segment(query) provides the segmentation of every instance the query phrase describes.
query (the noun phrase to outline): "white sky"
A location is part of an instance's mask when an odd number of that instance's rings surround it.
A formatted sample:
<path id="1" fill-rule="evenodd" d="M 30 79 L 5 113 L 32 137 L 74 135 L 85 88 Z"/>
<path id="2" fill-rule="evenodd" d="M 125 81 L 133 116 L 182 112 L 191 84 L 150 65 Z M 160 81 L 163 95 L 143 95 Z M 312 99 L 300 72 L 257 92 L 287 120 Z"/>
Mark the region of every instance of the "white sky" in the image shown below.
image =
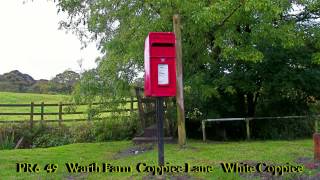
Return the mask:
<path id="1" fill-rule="evenodd" d="M 69 68 L 79 73 L 80 69 L 78 62 L 79 59 L 83 59 L 82 68 L 85 69 L 96 67 L 95 60 L 100 54 L 96 48 L 94 43 L 89 45 L 86 49 L 81 50 L 81 44 L 77 37 L 71 33 L 66 34 L 65 30 L 58 30 L 58 23 L 63 17 L 57 13 L 56 5 L 52 2 L 44 0 L 36 0 L 23 4 L 23 0 L 0 0 L 0 74 L 15 70 L 31 75 L 35 79 L 49 79 Z"/>

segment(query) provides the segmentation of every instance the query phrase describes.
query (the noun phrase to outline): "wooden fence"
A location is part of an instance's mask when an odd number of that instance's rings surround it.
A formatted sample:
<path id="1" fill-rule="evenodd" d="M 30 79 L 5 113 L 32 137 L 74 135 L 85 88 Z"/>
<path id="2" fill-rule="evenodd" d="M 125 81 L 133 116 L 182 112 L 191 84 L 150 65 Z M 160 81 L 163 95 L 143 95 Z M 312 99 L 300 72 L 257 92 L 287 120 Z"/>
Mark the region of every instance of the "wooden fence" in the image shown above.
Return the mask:
<path id="1" fill-rule="evenodd" d="M 34 123 L 54 122 L 58 122 L 60 126 L 63 122 L 72 122 L 92 120 L 98 120 L 99 118 L 92 119 L 92 118 L 89 112 L 83 111 L 67 112 L 63 112 L 63 107 L 76 105 L 75 104 L 65 103 L 51 103 L 46 104 L 43 102 L 39 104 L 37 104 L 33 102 L 29 103 L 31 104 L 0 104 L 0 108 L 3 107 L 13 107 L 11 108 L 20 107 L 28 107 L 30 108 L 30 112 L 0 112 L 0 116 L 15 116 L 19 115 L 30 116 L 29 120 L 30 126 L 32 128 Z M 131 100 L 115 102 L 109 102 L 112 103 L 130 103 L 130 109 L 127 108 L 119 109 L 108 110 L 98 111 L 102 113 L 113 112 L 132 112 L 138 109 L 134 108 L 134 103 L 139 101 L 132 98 L 131 99 Z M 87 118 L 69 119 L 63 119 L 63 115 L 76 115 L 79 114 L 88 114 Z M 25 120 L 0 120 L 0 124 L 3 123 L 24 123 L 27 121 Z M 57 112 L 45 112 L 45 107 L 57 107 Z M 45 120 L 45 115 L 58 115 L 58 119 Z M 35 112 L 35 107 L 40 107 L 40 112 Z M 35 115 L 36 116 L 40 116 L 40 120 L 34 120 Z M 103 103 L 94 103 L 91 105 L 100 105 Z M 88 104 L 78 104 L 75 106 L 81 106 L 86 105 Z"/>

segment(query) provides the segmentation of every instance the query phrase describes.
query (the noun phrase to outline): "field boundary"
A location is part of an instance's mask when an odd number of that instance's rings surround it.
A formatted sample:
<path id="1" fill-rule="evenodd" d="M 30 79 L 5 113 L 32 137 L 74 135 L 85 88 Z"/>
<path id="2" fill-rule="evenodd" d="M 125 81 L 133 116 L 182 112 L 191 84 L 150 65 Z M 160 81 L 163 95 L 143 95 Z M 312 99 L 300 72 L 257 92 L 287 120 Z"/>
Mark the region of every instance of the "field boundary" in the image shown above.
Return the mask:
<path id="1" fill-rule="evenodd" d="M 54 122 L 58 122 L 60 126 L 63 122 L 74 122 L 83 121 L 100 120 L 104 118 L 92 118 L 92 116 L 86 111 L 77 111 L 63 112 L 63 107 L 72 106 L 96 105 L 102 105 L 105 103 L 96 103 L 88 104 L 82 103 L 78 104 L 66 103 L 59 102 L 61 103 L 49 103 L 45 104 L 44 102 L 40 103 L 36 103 L 32 102 L 29 104 L 0 104 L 0 107 L 30 107 L 30 111 L 28 112 L 0 112 L 0 116 L 8 116 L 25 115 L 30 116 L 29 120 L 0 120 L 0 124 L 15 123 L 26 123 L 26 122 L 30 124 L 30 127 L 32 127 L 34 123 Z M 129 112 L 131 113 L 137 110 L 137 108 L 134 108 L 134 103 L 138 103 L 138 100 L 131 98 L 130 100 L 120 101 L 106 102 L 109 103 L 130 103 L 130 108 L 115 109 L 99 111 L 99 112 L 103 113 L 114 112 Z M 87 118 L 69 119 L 63 119 L 63 115 L 76 115 L 79 114 L 88 114 Z M 44 118 L 45 115 L 58 115 L 58 119 L 46 120 Z M 45 107 L 57 107 L 57 112 L 45 112 Z M 34 112 L 35 108 L 36 107 L 40 107 L 40 112 Z M 40 116 L 40 120 L 34 120 L 34 116 Z"/>
<path id="2" fill-rule="evenodd" d="M 244 121 L 246 126 L 246 136 L 247 140 L 250 140 L 250 121 L 254 120 L 258 120 L 275 119 L 294 119 L 309 118 L 314 118 L 314 132 L 317 133 L 318 131 L 318 125 L 319 121 L 318 119 L 320 116 L 320 115 L 311 115 L 307 116 L 285 116 L 267 117 L 251 117 L 233 118 L 221 118 L 209 119 L 205 119 L 201 121 L 201 126 L 203 138 L 204 143 L 205 142 L 207 138 L 206 137 L 206 122 L 213 122 L 232 121 Z"/>

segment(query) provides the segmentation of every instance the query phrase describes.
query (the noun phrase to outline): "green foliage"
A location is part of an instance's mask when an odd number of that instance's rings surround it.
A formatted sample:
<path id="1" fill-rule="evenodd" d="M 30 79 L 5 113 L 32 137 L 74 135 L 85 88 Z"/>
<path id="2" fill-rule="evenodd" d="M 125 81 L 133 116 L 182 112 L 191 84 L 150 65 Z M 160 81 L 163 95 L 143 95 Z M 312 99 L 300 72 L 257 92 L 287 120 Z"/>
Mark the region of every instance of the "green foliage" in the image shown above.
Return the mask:
<path id="1" fill-rule="evenodd" d="M 320 34 L 318 21 L 320 4 L 316 1 L 259 0 L 213 1 L 169 1 L 165 0 L 155 1 L 105 1 L 57 0 L 58 9 L 69 14 L 69 18 L 61 23 L 61 27 L 74 32 L 83 40 L 98 40 L 98 46 L 105 55 L 98 61 L 98 68 L 84 76 L 83 81 L 79 84 L 78 96 L 88 100 L 110 98 L 123 98 L 127 96 L 137 74 L 143 69 L 143 44 L 148 32 L 155 31 L 172 31 L 172 16 L 179 13 L 182 18 L 182 39 L 186 111 L 192 113 L 195 108 L 202 112 L 204 117 L 212 118 L 217 117 L 231 117 L 289 115 L 304 114 L 310 111 L 310 99 L 319 100 L 320 88 L 319 40 Z M 298 6 L 303 7 L 300 12 L 292 10 Z"/>
<path id="2" fill-rule="evenodd" d="M 70 129 L 72 140 L 75 143 L 92 142 L 94 142 L 96 139 L 95 132 L 96 130 L 94 124 L 91 122 L 85 122 L 85 123 L 77 125 L 72 126 Z"/>
<path id="3" fill-rule="evenodd" d="M 67 70 L 62 73 L 57 74 L 56 76 L 49 81 L 48 86 L 49 86 L 48 89 L 49 91 L 61 94 L 61 93 L 66 94 L 71 94 L 72 91 L 78 81 L 80 77 L 80 75 L 73 71 Z"/>
<path id="4" fill-rule="evenodd" d="M 53 93 L 49 91 L 49 82 L 46 80 L 38 80 L 40 81 L 36 81 L 35 85 L 34 83 L 30 88 L 29 86 L 28 92 L 38 93 L 42 94 L 46 94 Z"/>
<path id="5" fill-rule="evenodd" d="M 300 138 L 311 137 L 314 129 L 313 126 L 314 124 L 312 120 L 307 118 L 303 118 L 299 119 L 283 119 L 275 120 L 277 119 L 267 120 L 260 120 L 252 121 L 251 127 L 252 129 L 252 137 L 259 139 L 283 139 L 290 140 Z"/>
<path id="6" fill-rule="evenodd" d="M 198 108 L 194 108 L 192 112 L 188 112 L 187 116 L 186 114 L 186 118 L 187 118 L 194 121 L 201 121 L 202 113 L 203 112 L 200 112 Z"/>
<path id="7" fill-rule="evenodd" d="M 29 123 L 24 123 L 13 125 L 4 125 L 0 126 L 0 148 L 5 149 L 13 148 L 15 144 L 15 141 L 23 137 L 21 148 L 27 148 L 46 147 L 59 146 L 72 143 L 76 143 L 117 140 L 130 139 L 137 133 L 138 129 L 138 119 L 137 114 L 134 113 L 129 116 L 115 116 L 106 118 L 102 120 L 91 122 L 84 122 L 74 123 L 68 126 L 55 124 L 35 124 L 31 130 Z"/>
<path id="8" fill-rule="evenodd" d="M 79 79 L 80 75 L 73 71 L 67 70 L 62 73 L 58 74 L 50 81 L 43 79 L 38 80 L 34 80 L 30 75 L 22 73 L 16 70 L 6 73 L 2 74 L 4 75 L 0 75 L 0 91 L 17 92 L 28 92 L 32 93 L 51 94 L 57 94 L 55 93 L 64 94 L 69 94 L 72 92 L 75 85 Z"/>
<path id="9" fill-rule="evenodd" d="M 138 120 L 136 115 L 131 115 L 133 116 L 123 117 L 125 116 L 119 117 L 114 117 L 111 119 L 107 120 L 103 120 L 95 123 L 95 135 L 98 141 L 120 140 L 127 140 L 133 138 L 133 137 L 136 133 L 138 129 Z"/>
<path id="10" fill-rule="evenodd" d="M 17 70 L 16 70 L 0 75 L 0 91 L 4 91 L 21 92 L 27 92 L 30 87 L 36 83 L 36 82 L 30 75 L 21 73 Z"/>
<path id="11" fill-rule="evenodd" d="M 68 127 L 64 126 L 40 126 L 34 129 L 33 132 L 34 136 L 32 139 L 32 146 L 33 148 L 38 147 L 48 147 L 59 146 L 71 143 L 72 142 L 72 138 Z"/>
<path id="12" fill-rule="evenodd" d="M 13 149 L 15 146 L 15 138 L 14 131 L 10 132 L 6 131 L 0 131 L 0 149 Z"/>
<path id="13" fill-rule="evenodd" d="M 15 132 L 14 137 L 15 139 L 19 139 L 23 137 L 23 139 L 21 147 L 24 148 L 47 147 L 56 146 L 67 144 L 71 142 L 70 134 L 68 128 L 65 126 L 59 126 L 55 125 L 51 126 L 45 124 L 43 125 L 35 125 L 31 130 L 28 123 L 24 123 L 22 124 L 5 126 L 1 126 L 1 130 L 2 130 L 7 133 L 10 129 Z"/>

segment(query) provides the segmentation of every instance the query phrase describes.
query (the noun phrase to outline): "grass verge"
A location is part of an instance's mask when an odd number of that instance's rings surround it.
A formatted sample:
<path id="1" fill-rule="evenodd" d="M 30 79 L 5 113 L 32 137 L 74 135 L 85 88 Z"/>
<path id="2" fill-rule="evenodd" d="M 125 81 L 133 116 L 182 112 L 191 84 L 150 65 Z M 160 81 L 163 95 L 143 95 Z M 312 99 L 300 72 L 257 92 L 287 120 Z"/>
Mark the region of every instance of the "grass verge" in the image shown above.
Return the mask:
<path id="1" fill-rule="evenodd" d="M 138 163 L 145 163 L 152 166 L 157 165 L 157 153 L 156 148 L 152 150 L 141 153 L 132 153 L 124 156 L 119 154 L 135 146 L 129 141 L 114 141 L 116 142 L 94 143 L 82 143 L 50 148 L 25 149 L 13 150 L 4 150 L 0 151 L 0 177 L 6 179 L 142 179 L 143 176 L 148 176 L 148 173 L 141 173 L 137 172 L 136 167 Z M 246 179 L 250 178 L 257 179 L 261 178 L 260 174 L 251 174 L 249 173 L 242 175 L 235 173 L 224 173 L 221 167 L 221 163 L 226 162 L 252 163 L 255 164 L 261 162 L 271 165 L 286 165 L 286 163 L 293 165 L 303 165 L 296 161 L 300 158 L 312 159 L 313 155 L 313 144 L 311 138 L 306 140 L 284 141 L 263 141 L 239 142 L 213 143 L 215 142 L 204 143 L 200 141 L 194 141 L 190 140 L 185 148 L 180 148 L 175 144 L 165 144 L 165 161 L 173 165 L 183 165 L 188 162 L 191 166 L 195 165 L 202 166 L 214 166 L 213 172 L 207 173 L 194 173 L 182 174 L 195 179 Z M 68 173 L 65 163 L 78 163 L 82 165 L 87 165 L 91 163 L 97 163 L 99 166 L 103 163 L 109 163 L 115 166 L 131 166 L 133 171 L 128 173 L 106 172 L 76 173 Z M 16 163 L 26 163 L 37 164 L 40 169 L 40 173 L 30 173 L 16 172 L 17 167 Z M 311 170 L 304 167 L 303 173 L 284 173 L 285 179 L 289 179 L 303 175 L 313 175 L 319 172 L 320 169 Z M 45 165 L 50 163 L 58 165 L 57 171 L 53 173 L 47 173 L 44 169 Z"/>

